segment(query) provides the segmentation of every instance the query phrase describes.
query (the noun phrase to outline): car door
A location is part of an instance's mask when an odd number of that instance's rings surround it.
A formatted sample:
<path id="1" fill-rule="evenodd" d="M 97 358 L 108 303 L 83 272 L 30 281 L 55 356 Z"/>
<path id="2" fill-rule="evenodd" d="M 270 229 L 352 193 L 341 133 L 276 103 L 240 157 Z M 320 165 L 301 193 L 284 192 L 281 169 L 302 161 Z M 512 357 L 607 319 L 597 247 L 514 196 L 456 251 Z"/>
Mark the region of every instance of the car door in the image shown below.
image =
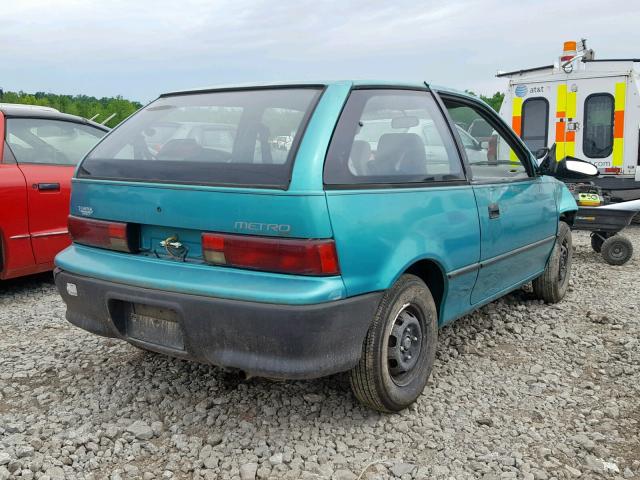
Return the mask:
<path id="1" fill-rule="evenodd" d="M 71 183 L 71 179 L 76 165 L 106 132 L 90 125 L 46 118 L 28 118 L 16 117 L 7 119 L 7 143 L 17 161 L 18 166 L 25 179 L 28 204 L 29 231 L 36 264 L 51 264 L 56 254 L 71 243 L 67 228 Z"/>
<path id="2" fill-rule="evenodd" d="M 27 270 L 33 267 L 35 262 L 31 246 L 28 222 L 28 214 L 26 184 L 25 180 L 3 138 L 0 144 L 0 279 L 5 279 L 27 273 L 31 273 Z M 0 112 L 0 131 L 4 131 L 4 116 Z"/>
<path id="3" fill-rule="evenodd" d="M 469 152 L 469 142 L 462 142 L 469 163 L 470 173 L 480 220 L 481 238 L 480 272 L 471 296 L 472 305 L 497 297 L 540 274 L 543 270 L 555 240 L 558 218 L 553 185 L 536 175 L 531 154 L 515 135 L 489 107 L 464 97 L 444 96 L 443 100 L 453 121 L 485 121 L 491 128 L 490 138 L 477 139 L 485 149 L 483 155 L 479 157 L 476 146 Z"/>

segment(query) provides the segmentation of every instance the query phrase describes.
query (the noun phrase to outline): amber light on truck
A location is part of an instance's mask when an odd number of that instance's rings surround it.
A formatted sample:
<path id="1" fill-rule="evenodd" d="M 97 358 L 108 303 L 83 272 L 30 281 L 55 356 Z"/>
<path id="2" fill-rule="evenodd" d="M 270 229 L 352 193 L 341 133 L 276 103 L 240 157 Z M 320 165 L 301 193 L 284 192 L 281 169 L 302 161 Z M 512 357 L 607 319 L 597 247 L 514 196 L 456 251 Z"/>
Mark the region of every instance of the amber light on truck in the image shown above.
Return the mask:
<path id="1" fill-rule="evenodd" d="M 339 266 L 334 240 L 286 239 L 282 238 L 210 233 L 202 233 L 202 247 L 205 260 L 212 264 L 290 274 L 326 276 L 339 274 Z"/>
<path id="2" fill-rule="evenodd" d="M 133 243 L 132 226 L 126 223 L 99 220 L 84 218 L 73 216 L 68 216 L 68 230 L 74 242 L 85 245 L 125 252 L 133 252 L 137 250 L 136 242 Z"/>

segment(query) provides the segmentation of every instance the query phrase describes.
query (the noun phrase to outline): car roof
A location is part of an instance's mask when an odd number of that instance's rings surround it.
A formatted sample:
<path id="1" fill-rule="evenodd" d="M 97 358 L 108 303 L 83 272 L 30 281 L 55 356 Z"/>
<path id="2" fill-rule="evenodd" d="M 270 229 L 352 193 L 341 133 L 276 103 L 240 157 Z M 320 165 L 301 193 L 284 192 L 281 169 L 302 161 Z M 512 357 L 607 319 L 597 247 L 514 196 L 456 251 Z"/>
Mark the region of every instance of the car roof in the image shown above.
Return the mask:
<path id="1" fill-rule="evenodd" d="M 64 120 L 73 122 L 86 124 L 100 129 L 104 131 L 110 131 L 109 127 L 89 120 L 79 116 L 63 113 L 54 108 L 35 105 L 0 103 L 0 110 L 6 117 L 19 118 L 38 118 L 58 120 Z"/>
<path id="2" fill-rule="evenodd" d="M 261 83 L 228 84 L 211 86 L 207 87 L 168 92 L 161 94 L 160 97 L 176 96 L 186 94 L 204 93 L 225 90 L 253 89 L 264 88 L 305 87 L 323 87 L 331 85 L 345 85 L 353 87 L 383 87 L 387 88 L 392 87 L 415 89 L 431 88 L 433 90 L 451 93 L 477 100 L 479 99 L 467 93 L 446 87 L 429 85 L 427 82 L 421 81 L 368 80 L 363 79 L 361 80 L 344 80 L 322 81 L 269 82 Z"/>

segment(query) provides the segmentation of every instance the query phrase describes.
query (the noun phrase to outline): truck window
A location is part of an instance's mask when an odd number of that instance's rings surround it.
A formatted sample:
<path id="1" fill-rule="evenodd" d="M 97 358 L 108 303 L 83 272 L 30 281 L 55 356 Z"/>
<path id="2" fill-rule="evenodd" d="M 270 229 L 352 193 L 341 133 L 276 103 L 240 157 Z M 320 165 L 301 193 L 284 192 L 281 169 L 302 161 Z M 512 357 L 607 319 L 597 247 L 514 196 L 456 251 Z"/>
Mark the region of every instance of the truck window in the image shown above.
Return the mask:
<path id="1" fill-rule="evenodd" d="M 382 89 L 365 89 L 352 92 L 338 122 L 326 159 L 324 173 L 324 183 L 330 185 L 417 183 L 462 180 L 464 176 L 462 165 L 446 123 L 429 92 L 421 91 Z"/>
<path id="2" fill-rule="evenodd" d="M 613 146 L 614 97 L 610 94 L 606 93 L 596 93 L 588 96 L 585 100 L 584 112 L 583 147 L 583 151 L 584 155 L 590 158 L 605 158 L 612 154 Z"/>
<path id="3" fill-rule="evenodd" d="M 549 102 L 544 98 L 538 97 L 528 99 L 523 102 L 522 111 L 522 133 L 521 138 L 532 153 L 538 150 L 547 146 L 548 121 L 549 113 Z"/>

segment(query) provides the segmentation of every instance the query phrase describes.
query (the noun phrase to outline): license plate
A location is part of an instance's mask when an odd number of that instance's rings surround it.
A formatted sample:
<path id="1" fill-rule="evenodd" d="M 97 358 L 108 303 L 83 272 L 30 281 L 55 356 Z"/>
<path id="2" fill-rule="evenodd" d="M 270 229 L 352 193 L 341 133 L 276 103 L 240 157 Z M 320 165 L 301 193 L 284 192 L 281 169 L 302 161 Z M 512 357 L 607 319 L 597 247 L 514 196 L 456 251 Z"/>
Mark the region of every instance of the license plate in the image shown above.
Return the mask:
<path id="1" fill-rule="evenodd" d="M 176 312 L 170 309 L 142 304 L 133 303 L 126 319 L 126 335 L 132 339 L 154 344 L 161 346 L 179 350 L 184 350 L 184 338 L 180 323 Z"/>

